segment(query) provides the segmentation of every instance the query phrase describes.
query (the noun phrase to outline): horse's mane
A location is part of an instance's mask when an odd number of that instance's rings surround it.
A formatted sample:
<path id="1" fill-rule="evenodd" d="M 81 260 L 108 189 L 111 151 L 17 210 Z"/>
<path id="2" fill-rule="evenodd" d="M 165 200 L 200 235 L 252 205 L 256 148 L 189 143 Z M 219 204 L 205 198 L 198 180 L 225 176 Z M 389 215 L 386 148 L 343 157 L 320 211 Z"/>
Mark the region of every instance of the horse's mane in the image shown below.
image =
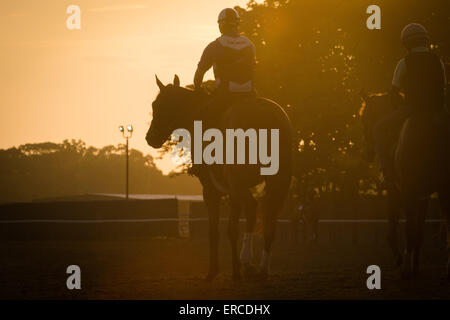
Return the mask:
<path id="1" fill-rule="evenodd" d="M 359 110 L 359 116 L 362 118 L 366 115 L 367 111 L 367 104 L 369 101 L 373 101 L 375 99 L 380 99 L 380 100 L 385 98 L 390 94 L 387 92 L 383 92 L 381 93 L 372 93 L 363 97 L 363 101 L 360 109 Z"/>

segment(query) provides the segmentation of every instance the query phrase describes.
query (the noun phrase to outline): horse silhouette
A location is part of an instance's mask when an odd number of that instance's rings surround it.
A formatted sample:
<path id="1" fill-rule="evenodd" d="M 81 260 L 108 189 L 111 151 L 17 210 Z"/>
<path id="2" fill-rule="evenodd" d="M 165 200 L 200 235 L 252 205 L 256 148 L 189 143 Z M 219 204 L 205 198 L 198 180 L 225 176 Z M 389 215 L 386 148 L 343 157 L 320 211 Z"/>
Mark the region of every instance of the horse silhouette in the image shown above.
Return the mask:
<path id="1" fill-rule="evenodd" d="M 210 259 L 207 280 L 213 280 L 218 273 L 219 209 L 221 196 L 228 195 L 230 199 L 230 214 L 228 228 L 228 235 L 231 243 L 232 273 L 233 280 L 241 280 L 241 260 L 238 255 L 238 226 L 240 213 L 244 211 L 246 218 L 246 233 L 251 234 L 255 230 L 257 203 L 251 191 L 253 187 L 264 183 L 264 194 L 262 198 L 264 249 L 259 270 L 250 265 L 251 257 L 251 248 L 246 248 L 247 252 L 246 259 L 242 263 L 242 269 L 247 276 L 253 276 L 264 280 L 269 274 L 269 260 L 272 244 L 274 239 L 278 213 L 283 209 L 290 185 L 291 173 L 291 126 L 287 115 L 279 105 L 268 99 L 254 97 L 236 101 L 229 106 L 226 111 L 222 113 L 216 125 L 219 130 L 232 129 L 279 129 L 279 171 L 273 175 L 260 175 L 261 164 L 221 164 L 205 165 L 205 169 L 200 171 L 199 178 L 203 188 L 203 195 L 209 218 L 209 233 Z M 178 128 L 183 128 L 192 133 L 194 121 L 199 119 L 207 123 L 218 111 L 213 108 L 204 108 L 212 98 L 209 94 L 181 87 L 179 77 L 175 76 L 173 84 L 164 85 L 157 77 L 156 79 L 160 92 L 152 105 L 153 117 L 146 139 L 149 145 L 155 148 L 159 148 L 170 139 L 171 132 Z"/>
<path id="2" fill-rule="evenodd" d="M 444 110 L 440 112 L 419 111 L 415 112 L 406 120 L 398 134 L 397 143 L 392 146 L 392 159 L 395 169 L 395 184 L 388 189 L 389 225 L 388 242 L 394 254 L 397 264 L 402 266 L 402 276 L 406 278 L 418 275 L 420 251 L 423 240 L 423 231 L 427 206 L 427 197 L 438 191 L 441 208 L 447 221 L 447 245 L 450 250 L 450 154 L 449 150 L 450 130 L 450 122 L 448 113 Z M 365 103 L 360 113 L 363 125 L 366 144 L 366 150 L 365 155 L 368 160 L 373 160 L 376 153 L 374 134 L 380 120 L 391 111 L 389 100 L 389 94 L 374 94 L 369 96 L 361 94 Z M 406 247 L 402 258 L 399 248 L 397 236 L 399 213 L 403 208 L 406 218 Z M 447 265 L 448 278 L 450 281 L 450 255 Z"/>

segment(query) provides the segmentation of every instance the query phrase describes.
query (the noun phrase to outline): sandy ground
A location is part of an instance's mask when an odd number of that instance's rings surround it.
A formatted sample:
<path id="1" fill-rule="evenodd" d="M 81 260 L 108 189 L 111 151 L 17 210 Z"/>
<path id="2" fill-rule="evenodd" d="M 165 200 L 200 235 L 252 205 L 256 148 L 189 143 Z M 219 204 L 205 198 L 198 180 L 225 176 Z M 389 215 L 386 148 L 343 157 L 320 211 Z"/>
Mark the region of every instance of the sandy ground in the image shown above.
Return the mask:
<path id="1" fill-rule="evenodd" d="M 421 275 L 417 280 L 411 281 L 400 280 L 398 271 L 393 265 L 390 253 L 386 246 L 379 244 L 353 245 L 345 244 L 289 245 L 280 241 L 275 244 L 272 263 L 272 274 L 270 279 L 264 283 L 246 282 L 236 283 L 231 280 L 231 270 L 228 243 L 222 243 L 220 250 L 222 271 L 215 281 L 206 283 L 203 279 L 207 269 L 208 253 L 206 240 L 161 239 L 137 239 L 117 242 L 107 241 L 90 242 L 86 241 L 58 242 L 45 241 L 7 242 L 0 243 L 0 298 L 5 299 L 159 299 L 450 299 L 450 285 L 445 279 L 445 249 L 436 247 L 424 249 Z M 382 290 L 368 290 L 366 286 L 366 267 L 372 264 L 380 265 L 382 272 Z M 70 291 L 66 287 L 66 267 L 72 264 L 80 265 L 82 274 L 82 289 Z M 258 252 L 258 242 L 254 249 Z"/>

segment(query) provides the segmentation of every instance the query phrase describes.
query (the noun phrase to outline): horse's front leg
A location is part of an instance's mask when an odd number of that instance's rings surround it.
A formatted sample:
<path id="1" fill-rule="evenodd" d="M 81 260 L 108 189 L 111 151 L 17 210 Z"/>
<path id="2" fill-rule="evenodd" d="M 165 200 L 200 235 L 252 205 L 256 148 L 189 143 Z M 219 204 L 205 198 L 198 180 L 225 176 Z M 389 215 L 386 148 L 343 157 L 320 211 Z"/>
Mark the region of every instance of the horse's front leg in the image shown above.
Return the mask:
<path id="1" fill-rule="evenodd" d="M 400 198 L 397 190 L 388 190 L 388 219 L 389 223 L 387 240 L 390 247 L 393 253 L 395 260 L 397 266 L 401 266 L 402 262 L 402 256 L 398 246 L 398 225 L 399 215 L 401 207 L 400 202 Z"/>
<path id="2" fill-rule="evenodd" d="M 220 195 L 215 192 L 211 189 L 204 188 L 203 191 L 204 202 L 205 202 L 207 208 L 209 221 L 209 270 L 207 275 L 206 280 L 213 280 L 217 275 L 219 270 L 218 263 L 218 255 L 219 233 L 220 202 Z"/>
<path id="3" fill-rule="evenodd" d="M 240 267 L 240 260 L 238 254 L 237 242 L 238 238 L 238 226 L 239 222 L 240 214 L 242 207 L 239 201 L 235 197 L 231 196 L 230 211 L 228 230 L 228 235 L 230 242 L 231 246 L 232 268 L 232 279 L 236 281 L 241 280 Z"/>

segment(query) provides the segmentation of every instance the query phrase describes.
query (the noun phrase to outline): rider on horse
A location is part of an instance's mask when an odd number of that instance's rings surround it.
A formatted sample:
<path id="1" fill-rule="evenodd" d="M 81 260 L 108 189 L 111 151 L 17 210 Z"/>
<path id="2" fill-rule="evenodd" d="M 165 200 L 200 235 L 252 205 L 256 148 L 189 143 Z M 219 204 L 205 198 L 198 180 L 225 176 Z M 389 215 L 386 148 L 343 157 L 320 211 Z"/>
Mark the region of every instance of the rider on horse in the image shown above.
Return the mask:
<path id="1" fill-rule="evenodd" d="M 405 58 L 401 59 L 398 63 L 395 70 L 392 82 L 392 88 L 390 94 L 390 99 L 393 111 L 383 119 L 380 122 L 375 129 L 375 141 L 383 172 L 383 183 L 384 187 L 389 188 L 393 183 L 395 176 L 392 151 L 404 123 L 409 116 L 416 112 L 442 112 L 445 108 L 445 90 L 446 82 L 445 68 L 441 59 L 434 53 L 429 50 L 429 36 L 427 31 L 421 24 L 411 23 L 404 28 L 401 33 L 401 39 L 408 52 Z M 404 105 L 402 105 L 402 98 L 400 92 L 405 96 Z"/>
<path id="2" fill-rule="evenodd" d="M 252 96 L 254 93 L 254 84 L 255 48 L 252 42 L 246 37 L 239 34 L 238 29 L 240 21 L 240 17 L 236 10 L 230 8 L 226 8 L 220 12 L 218 19 L 219 28 L 222 35 L 206 47 L 198 64 L 194 79 L 195 90 L 201 89 L 204 74 L 213 66 L 217 88 L 209 105 L 219 110 L 223 110 L 228 105 L 237 98 Z"/>
<path id="3" fill-rule="evenodd" d="M 208 103 L 204 106 L 206 118 L 205 120 L 207 127 L 218 126 L 219 116 L 232 104 L 255 96 L 254 85 L 254 68 L 256 63 L 255 54 L 255 46 L 247 37 L 240 35 L 238 29 L 240 21 L 240 17 L 237 11 L 231 8 L 226 8 L 221 11 L 218 18 L 219 29 L 222 35 L 207 46 L 203 52 L 194 77 L 194 84 L 196 92 L 201 90 L 204 74 L 212 67 L 213 67 L 217 88 L 212 95 Z M 191 174 L 198 175 L 200 166 L 194 165 L 189 171 Z"/>

